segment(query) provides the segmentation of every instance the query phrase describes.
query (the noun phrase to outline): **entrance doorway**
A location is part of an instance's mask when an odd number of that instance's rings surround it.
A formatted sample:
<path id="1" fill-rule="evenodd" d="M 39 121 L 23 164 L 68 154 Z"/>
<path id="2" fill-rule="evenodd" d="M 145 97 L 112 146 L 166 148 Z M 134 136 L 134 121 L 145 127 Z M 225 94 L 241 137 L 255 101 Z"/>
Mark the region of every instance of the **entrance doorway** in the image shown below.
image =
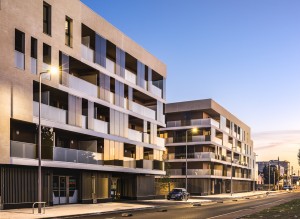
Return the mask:
<path id="1" fill-rule="evenodd" d="M 75 177 L 69 176 L 53 176 L 53 204 L 55 205 L 62 204 L 77 203 L 78 201 L 78 196 L 77 181 Z"/>

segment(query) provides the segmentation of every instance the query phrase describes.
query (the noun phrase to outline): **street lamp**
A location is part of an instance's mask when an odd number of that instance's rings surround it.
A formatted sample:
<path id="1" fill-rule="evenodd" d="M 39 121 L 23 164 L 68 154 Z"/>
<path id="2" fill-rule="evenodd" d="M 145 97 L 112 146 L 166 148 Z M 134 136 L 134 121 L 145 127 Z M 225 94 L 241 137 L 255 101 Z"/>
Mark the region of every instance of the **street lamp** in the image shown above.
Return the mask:
<path id="1" fill-rule="evenodd" d="M 39 109 L 38 128 L 38 213 L 41 213 L 41 209 L 42 191 L 42 185 L 41 164 L 41 83 L 42 75 L 45 74 L 56 74 L 58 73 L 58 69 L 55 67 L 51 66 L 50 69 L 39 73 Z"/>
<path id="2" fill-rule="evenodd" d="M 186 192 L 187 190 L 187 145 L 188 141 L 187 141 L 189 131 L 191 133 L 197 133 L 198 131 L 198 129 L 197 128 L 194 128 L 186 130 L 186 134 L 185 132 L 186 136 L 186 158 L 185 173 L 186 173 L 185 186 Z"/>

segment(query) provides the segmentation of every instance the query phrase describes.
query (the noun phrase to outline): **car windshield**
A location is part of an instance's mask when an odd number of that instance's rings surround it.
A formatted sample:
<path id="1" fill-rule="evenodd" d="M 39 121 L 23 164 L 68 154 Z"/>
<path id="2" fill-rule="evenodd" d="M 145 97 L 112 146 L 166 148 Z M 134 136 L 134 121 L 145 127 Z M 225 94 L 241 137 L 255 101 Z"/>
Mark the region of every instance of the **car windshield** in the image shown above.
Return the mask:
<path id="1" fill-rule="evenodd" d="M 179 193 L 183 191 L 180 189 L 174 189 L 173 188 L 172 193 Z"/>

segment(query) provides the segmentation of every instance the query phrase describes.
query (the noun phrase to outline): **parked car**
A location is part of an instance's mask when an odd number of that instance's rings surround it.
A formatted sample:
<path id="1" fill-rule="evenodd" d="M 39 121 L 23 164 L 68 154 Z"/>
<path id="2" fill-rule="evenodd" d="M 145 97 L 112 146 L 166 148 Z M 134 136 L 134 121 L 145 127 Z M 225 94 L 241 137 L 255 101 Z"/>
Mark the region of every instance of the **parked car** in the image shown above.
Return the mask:
<path id="1" fill-rule="evenodd" d="M 167 198 L 168 200 L 172 199 L 177 200 L 181 200 L 186 199 L 187 201 L 190 195 L 186 190 L 185 188 L 175 188 L 168 194 Z"/>
<path id="2" fill-rule="evenodd" d="M 285 187 L 284 185 L 282 189 L 285 190 L 289 190 L 289 191 L 293 190 L 293 187 L 288 185 L 285 185 Z"/>

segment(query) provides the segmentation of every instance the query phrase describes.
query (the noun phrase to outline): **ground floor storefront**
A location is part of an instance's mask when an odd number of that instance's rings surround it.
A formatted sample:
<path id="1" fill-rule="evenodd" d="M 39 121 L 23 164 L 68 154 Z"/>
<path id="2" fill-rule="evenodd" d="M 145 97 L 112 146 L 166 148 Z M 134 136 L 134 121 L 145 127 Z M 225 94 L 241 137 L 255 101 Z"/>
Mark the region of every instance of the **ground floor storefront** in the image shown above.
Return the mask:
<path id="1" fill-rule="evenodd" d="M 154 176 L 150 175 L 136 174 L 116 172 L 110 172 L 74 169 L 52 168 L 42 167 L 42 201 L 45 201 L 47 205 L 55 205 L 79 203 L 96 203 L 112 201 L 120 199 L 127 199 L 134 200 L 155 198 L 155 181 Z M 10 165 L 0 165 L 0 205 L 1 209 L 19 208 L 26 207 L 31 207 L 33 203 L 37 201 L 37 167 Z"/>
<path id="2" fill-rule="evenodd" d="M 192 195 L 209 195 L 226 193 L 230 193 L 231 185 L 231 180 L 225 179 L 198 178 L 188 179 L 187 188 L 188 192 Z M 165 195 L 174 188 L 185 188 L 185 178 L 171 178 L 167 180 L 162 178 L 156 178 L 155 182 L 156 194 L 159 195 Z M 235 193 L 252 191 L 254 189 L 252 181 L 233 180 L 233 192 Z"/>

